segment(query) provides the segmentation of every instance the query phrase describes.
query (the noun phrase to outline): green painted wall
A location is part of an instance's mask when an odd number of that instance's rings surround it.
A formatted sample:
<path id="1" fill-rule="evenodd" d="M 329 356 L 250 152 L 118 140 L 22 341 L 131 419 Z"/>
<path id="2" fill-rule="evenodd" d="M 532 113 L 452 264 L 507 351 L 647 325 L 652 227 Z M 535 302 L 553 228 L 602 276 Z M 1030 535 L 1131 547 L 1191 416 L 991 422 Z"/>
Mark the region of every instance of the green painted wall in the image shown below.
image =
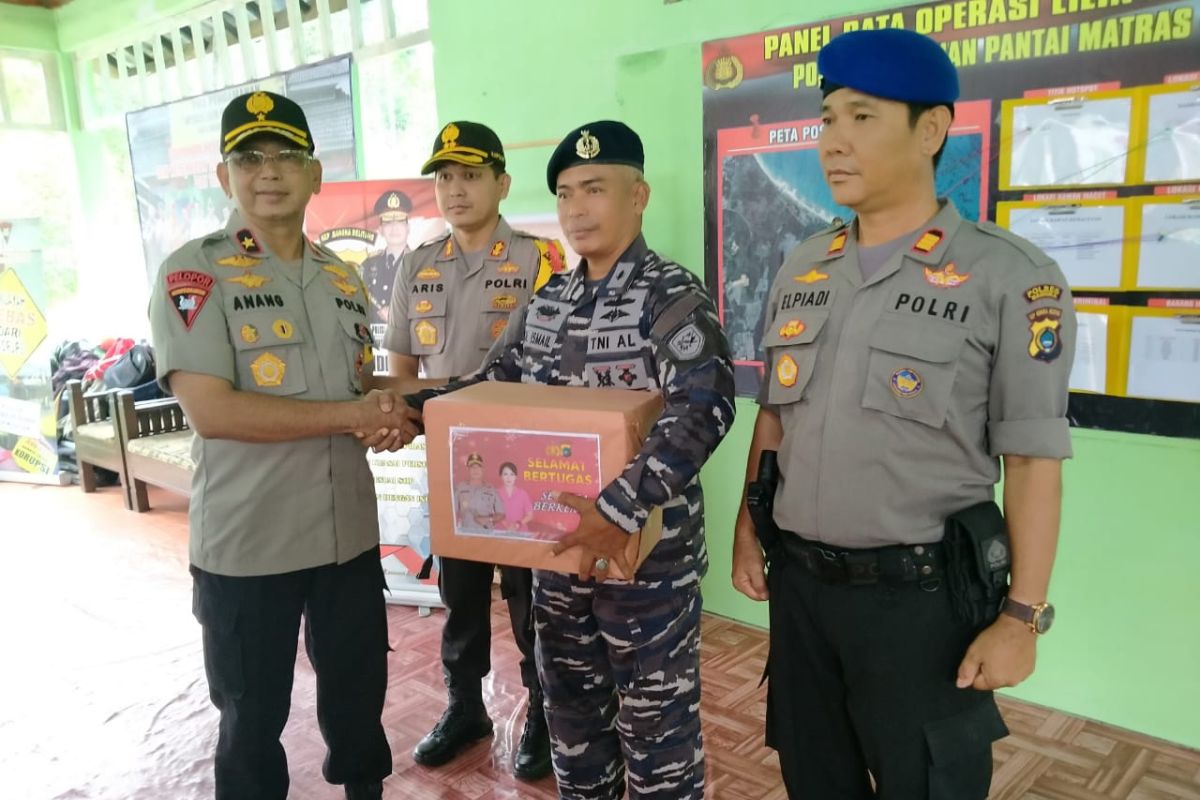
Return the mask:
<path id="1" fill-rule="evenodd" d="M 0 48 L 7 48 L 52 51 L 57 49 L 57 33 L 54 15 L 50 10 L 36 7 L 2 5 L 0 9 Z"/>
<path id="2" fill-rule="evenodd" d="M 608 0 L 602 3 L 564 3 L 559 0 L 493 0 L 486 15 L 470 4 L 432 1 L 430 7 L 439 107 L 445 117 L 475 118 L 493 125 L 507 143 L 558 139 L 577 124 L 612 116 L 630 123 L 646 140 L 648 179 L 654 189 L 645 227 L 652 246 L 700 272 L 703 267 L 703 218 L 700 41 L 883 8 L 882 2 L 816 0 L 802 5 L 776 0 L 686 0 L 670 5 L 644 0 Z M 1195 493 L 1200 485 L 1200 443 L 1081 431 L 1075 434 L 1076 458 L 1067 464 L 1062 545 L 1051 594 L 1059 609 L 1059 625 L 1041 644 L 1038 671 L 1013 696 L 1200 747 L 1200 626 L 1195 619 L 1200 610 L 1200 517 Z M 729 586 L 729 545 L 755 407 L 741 401 L 737 425 L 705 472 L 711 573 L 704 586 L 707 610 L 764 626 L 765 607 L 745 599 Z M 550 145 L 512 151 L 513 189 L 506 208 L 511 213 L 553 212 L 554 204 L 543 178 Z"/>

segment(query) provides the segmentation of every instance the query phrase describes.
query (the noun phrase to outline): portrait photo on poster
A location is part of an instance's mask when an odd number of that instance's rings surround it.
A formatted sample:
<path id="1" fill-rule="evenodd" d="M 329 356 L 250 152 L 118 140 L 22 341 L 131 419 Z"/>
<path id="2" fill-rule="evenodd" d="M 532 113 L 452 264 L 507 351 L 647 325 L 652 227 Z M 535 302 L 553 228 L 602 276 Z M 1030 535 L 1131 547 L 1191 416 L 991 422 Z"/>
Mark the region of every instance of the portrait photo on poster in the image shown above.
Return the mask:
<path id="1" fill-rule="evenodd" d="M 593 500 L 602 488 L 599 435 L 587 433 L 536 432 L 519 430 L 451 427 L 450 432 L 451 482 L 453 487 L 455 530 L 458 535 L 529 541 L 558 541 L 574 530 L 579 524 L 579 514 L 557 501 L 558 492 L 569 492 Z"/>

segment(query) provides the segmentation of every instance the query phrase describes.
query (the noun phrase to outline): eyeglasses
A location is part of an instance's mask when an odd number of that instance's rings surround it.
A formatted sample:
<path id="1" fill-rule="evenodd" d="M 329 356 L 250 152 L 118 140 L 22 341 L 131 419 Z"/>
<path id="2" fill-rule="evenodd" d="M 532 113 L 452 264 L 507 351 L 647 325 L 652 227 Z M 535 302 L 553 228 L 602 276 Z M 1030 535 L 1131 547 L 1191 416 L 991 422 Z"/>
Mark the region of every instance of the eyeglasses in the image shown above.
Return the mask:
<path id="1" fill-rule="evenodd" d="M 282 172 L 296 172 L 307 166 L 313 158 L 308 152 L 302 150 L 288 149 L 269 154 L 256 150 L 245 150 L 235 151 L 226 156 L 226 161 L 241 171 L 250 172 L 257 172 L 268 162 L 274 162 Z"/>

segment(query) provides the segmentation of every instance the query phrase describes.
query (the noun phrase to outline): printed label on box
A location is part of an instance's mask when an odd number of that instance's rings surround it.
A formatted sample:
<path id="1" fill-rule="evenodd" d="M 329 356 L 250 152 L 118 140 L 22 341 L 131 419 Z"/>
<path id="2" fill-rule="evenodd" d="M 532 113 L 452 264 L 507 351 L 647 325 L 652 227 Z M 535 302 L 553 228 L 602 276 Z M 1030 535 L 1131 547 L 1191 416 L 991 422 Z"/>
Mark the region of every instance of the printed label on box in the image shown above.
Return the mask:
<path id="1" fill-rule="evenodd" d="M 593 500 L 602 488 L 600 464 L 600 439 L 598 435 L 585 433 L 551 433 L 504 429 L 452 427 L 450 433 L 451 481 L 454 488 L 455 532 L 460 535 L 527 540 L 557 541 L 578 527 L 579 517 L 575 511 L 555 501 L 555 492 L 566 491 Z"/>

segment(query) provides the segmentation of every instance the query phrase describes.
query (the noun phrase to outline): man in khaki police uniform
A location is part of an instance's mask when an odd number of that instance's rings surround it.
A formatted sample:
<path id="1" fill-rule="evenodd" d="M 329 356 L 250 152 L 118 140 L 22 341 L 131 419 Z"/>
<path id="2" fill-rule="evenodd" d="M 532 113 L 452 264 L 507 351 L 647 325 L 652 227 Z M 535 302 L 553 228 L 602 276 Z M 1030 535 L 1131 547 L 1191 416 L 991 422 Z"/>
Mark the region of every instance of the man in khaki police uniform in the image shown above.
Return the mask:
<path id="1" fill-rule="evenodd" d="M 504 507 L 496 488 L 484 482 L 484 461 L 480 453 L 470 453 L 467 458 L 469 480 L 456 487 L 456 500 L 458 504 L 458 526 L 460 530 L 477 532 L 493 530 L 504 517 Z"/>
<path id="2" fill-rule="evenodd" d="M 426 243 L 404 258 L 393 299 L 385 342 L 393 376 L 411 382 L 421 372 L 436 384 L 479 368 L 492 343 L 503 333 L 511 312 L 526 305 L 532 292 L 562 268 L 563 252 L 557 241 L 545 241 L 512 229 L 500 215 L 499 204 L 508 194 L 510 182 L 501 141 L 491 129 L 479 123 L 460 121 L 448 123 L 439 134 L 421 174 L 435 173 L 436 204 L 453 231 Z M 464 747 L 493 732 L 482 698 L 481 680 L 490 670 L 490 616 L 491 588 L 495 565 L 443 557 L 438 582 L 447 611 L 441 654 L 450 697 L 445 715 L 413 751 L 416 762 L 432 767 L 451 761 Z M 548 741 L 534 659 L 531 570 L 501 566 L 501 587 L 508 604 L 515 639 L 522 654 L 521 676 L 530 693 L 530 712 L 514 760 L 514 774 L 527 780 L 542 777 L 551 771 Z"/>
<path id="3" fill-rule="evenodd" d="M 767 740 L 777 749 L 789 797 L 984 799 L 990 786 L 992 742 L 1007 734 L 991 690 L 1017 684 L 1032 672 L 1037 636 L 1047 630 L 1053 609 L 1045 602 L 1058 533 L 1062 460 L 1072 454 L 1066 412 L 1076 324 L 1069 291 L 1059 267 L 1035 246 L 991 224 L 964 221 L 951 202 L 936 199 L 934 175 L 958 98 L 957 72 L 940 47 L 928 38 L 902 29 L 845 33 L 818 54 L 824 93 L 819 158 L 835 201 L 856 211 L 856 220 L 815 235 L 791 253 L 773 283 L 765 326 L 766 372 L 748 468 L 753 479 L 763 451 L 778 451 L 779 484 L 772 511 L 781 542 L 772 549 L 769 576 L 745 506 L 734 533 L 734 586 L 755 600 L 770 599 L 771 640 Z M 952 587 L 980 563 L 999 594 L 970 620 L 970 604 Z M 962 530 L 987 533 L 979 558 L 958 558 L 953 544 Z M 998 616 L 1009 552 L 1002 539 L 1006 523 L 1011 543 L 1011 577 L 1003 614 Z M 1005 520 L 990 502 L 1003 460 Z"/>
<path id="4" fill-rule="evenodd" d="M 408 238 L 410 226 L 409 217 L 412 210 L 412 202 L 406 193 L 396 190 L 388 190 L 378 198 L 373 208 L 373 215 L 379 219 L 379 234 L 385 241 L 385 250 L 362 262 L 362 277 L 367 286 L 372 324 L 383 324 L 387 322 L 396 276 L 403 257 L 409 250 Z"/>
<path id="5" fill-rule="evenodd" d="M 195 432 L 193 490 L 190 506 L 190 558 L 194 584 L 194 613 L 201 624 L 210 694 L 221 715 L 215 764 L 217 800 L 283 800 L 288 794 L 288 768 L 279 737 L 288 717 L 299 622 L 304 616 L 306 648 L 317 675 L 318 719 L 328 747 L 323 774 L 352 800 L 382 797 L 382 779 L 392 771 L 391 754 L 380 720 L 385 694 L 388 644 L 374 487 L 362 443 L 379 441 L 381 430 L 403 431 L 401 443 L 416 434 L 415 418 L 395 395 L 371 390 L 371 346 L 364 286 L 352 269 L 302 236 L 303 211 L 322 178 L 304 111 L 287 98 L 264 91 L 235 98 L 223 112 L 219 181 L 236 206 L 226 229 L 189 242 L 165 260 L 151 294 L 150 314 L 160 382 L 177 396 Z"/>

